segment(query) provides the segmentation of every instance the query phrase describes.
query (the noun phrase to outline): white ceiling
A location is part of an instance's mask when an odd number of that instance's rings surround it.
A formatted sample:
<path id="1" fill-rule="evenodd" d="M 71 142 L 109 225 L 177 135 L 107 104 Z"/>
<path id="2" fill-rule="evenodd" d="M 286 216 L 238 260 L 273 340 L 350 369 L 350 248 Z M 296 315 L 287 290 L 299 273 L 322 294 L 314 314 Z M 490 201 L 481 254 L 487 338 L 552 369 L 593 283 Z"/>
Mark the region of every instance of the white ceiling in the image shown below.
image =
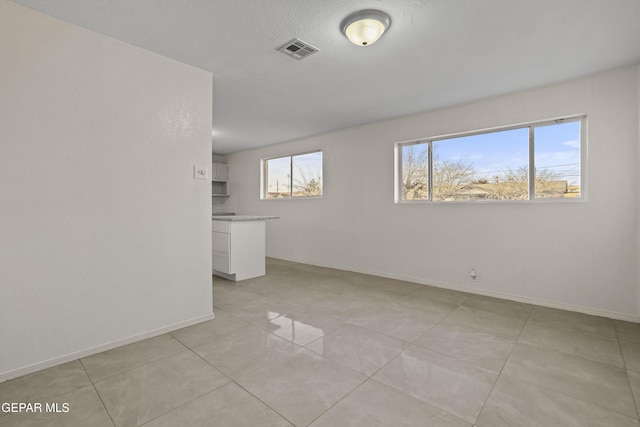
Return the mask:
<path id="1" fill-rule="evenodd" d="M 560 81 L 623 65 L 640 63 L 640 0 L 234 0 L 13 0 L 18 3 L 140 47 L 210 71 L 214 77 L 213 153 L 223 154 L 354 126 L 378 120 L 409 114 Z M 365 48 L 353 45 L 339 32 L 340 21 L 353 11 L 370 8 L 384 10 L 391 18 L 391 29 L 375 44 Z M 300 62 L 276 51 L 279 46 L 296 37 L 318 48 L 318 52 Z"/>

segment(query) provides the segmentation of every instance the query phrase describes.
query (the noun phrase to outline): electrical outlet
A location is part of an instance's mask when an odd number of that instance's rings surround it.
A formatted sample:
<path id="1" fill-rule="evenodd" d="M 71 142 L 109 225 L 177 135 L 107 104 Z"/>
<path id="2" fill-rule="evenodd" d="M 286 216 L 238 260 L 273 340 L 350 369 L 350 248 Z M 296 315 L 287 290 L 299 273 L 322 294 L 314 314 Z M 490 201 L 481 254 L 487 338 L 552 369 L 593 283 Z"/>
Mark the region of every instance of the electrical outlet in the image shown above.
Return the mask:
<path id="1" fill-rule="evenodd" d="M 209 178 L 209 169 L 205 166 L 198 165 L 194 165 L 193 170 L 193 179 L 197 179 L 206 180 Z"/>

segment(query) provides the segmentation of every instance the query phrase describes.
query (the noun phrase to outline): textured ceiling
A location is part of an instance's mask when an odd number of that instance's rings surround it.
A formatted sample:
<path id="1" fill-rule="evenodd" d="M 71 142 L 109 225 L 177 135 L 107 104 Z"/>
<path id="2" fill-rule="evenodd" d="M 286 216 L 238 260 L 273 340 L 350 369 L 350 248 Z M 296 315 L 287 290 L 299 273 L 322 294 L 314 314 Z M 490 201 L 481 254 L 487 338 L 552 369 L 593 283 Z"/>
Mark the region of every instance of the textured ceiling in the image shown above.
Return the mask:
<path id="1" fill-rule="evenodd" d="M 213 153 L 223 154 L 354 126 L 373 121 L 418 112 L 560 81 L 619 66 L 640 63 L 640 0 L 216 0 L 13 0 L 18 3 L 109 36 L 213 72 L 214 79 Z M 340 21 L 352 11 L 369 8 L 384 10 L 392 19 L 390 30 L 375 44 L 365 48 L 352 45 L 339 31 Z M 296 36 L 321 50 L 301 62 L 280 53 L 276 49 Z"/>

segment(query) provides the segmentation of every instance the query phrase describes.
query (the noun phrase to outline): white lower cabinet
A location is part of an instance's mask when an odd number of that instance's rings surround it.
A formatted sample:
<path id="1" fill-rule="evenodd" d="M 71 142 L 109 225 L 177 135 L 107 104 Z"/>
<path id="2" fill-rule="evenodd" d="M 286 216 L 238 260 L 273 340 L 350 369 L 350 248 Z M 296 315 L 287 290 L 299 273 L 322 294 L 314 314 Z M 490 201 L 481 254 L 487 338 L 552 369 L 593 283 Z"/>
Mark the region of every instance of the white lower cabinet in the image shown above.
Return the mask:
<path id="1" fill-rule="evenodd" d="M 213 273 L 229 279 L 237 281 L 265 275 L 265 221 L 224 221 L 212 220 Z"/>
<path id="2" fill-rule="evenodd" d="M 231 274 L 229 258 L 230 260 L 230 234 L 226 233 L 216 232 L 212 232 L 213 260 L 213 269 L 227 274 Z"/>

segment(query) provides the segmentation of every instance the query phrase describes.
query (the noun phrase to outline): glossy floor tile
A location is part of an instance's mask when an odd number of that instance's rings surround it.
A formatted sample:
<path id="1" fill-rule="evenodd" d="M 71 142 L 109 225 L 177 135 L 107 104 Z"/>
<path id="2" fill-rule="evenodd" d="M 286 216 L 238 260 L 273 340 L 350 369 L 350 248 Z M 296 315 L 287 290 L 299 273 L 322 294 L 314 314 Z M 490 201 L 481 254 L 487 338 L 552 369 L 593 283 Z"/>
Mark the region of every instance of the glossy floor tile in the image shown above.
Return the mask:
<path id="1" fill-rule="evenodd" d="M 630 372 L 628 372 L 629 374 L 630 383 L 632 390 L 636 403 L 637 406 L 639 401 L 640 403 L 640 373 Z"/>
<path id="2" fill-rule="evenodd" d="M 413 302 L 417 307 L 421 307 L 423 303 L 441 302 L 449 304 L 460 305 L 472 295 L 466 293 L 430 286 L 422 286 L 405 296 L 404 300 L 410 303 Z"/>
<path id="3" fill-rule="evenodd" d="M 100 353 L 96 355 L 81 359 L 81 362 L 92 381 L 95 382 L 116 374 L 123 372 L 142 366 L 160 359 L 169 356 L 182 352 L 186 349 L 181 343 L 168 334 L 164 334 L 159 336 L 144 340 Z"/>
<path id="4" fill-rule="evenodd" d="M 239 427 L 255 426 L 270 427 L 287 427 L 292 425 L 252 395 L 234 383 L 229 383 L 153 420 L 144 426 L 149 427 L 187 427 L 210 426 Z"/>
<path id="5" fill-rule="evenodd" d="M 620 343 L 622 350 L 624 361 L 628 370 L 633 372 L 640 373 L 640 343 L 621 341 Z"/>
<path id="6" fill-rule="evenodd" d="M 243 328 L 230 334 L 219 337 L 214 341 L 192 347 L 193 351 L 202 358 L 210 363 L 230 378 L 235 379 L 269 362 L 278 360 L 283 356 L 297 349 L 297 345 L 253 325 L 247 328 Z"/>
<path id="7" fill-rule="evenodd" d="M 458 359 L 464 360 L 497 372 L 501 370 L 505 363 L 515 344 L 515 340 L 502 337 L 471 326 L 462 327 L 444 323 L 440 323 L 413 343 L 419 346 L 442 353 Z"/>
<path id="8" fill-rule="evenodd" d="M 316 287 L 312 285 L 306 286 L 296 286 L 281 290 L 270 292 L 267 296 L 280 300 L 286 303 L 304 307 L 316 304 L 321 301 L 341 294 L 330 288 L 326 289 Z"/>
<path id="9" fill-rule="evenodd" d="M 229 307 L 227 311 L 233 315 L 255 325 L 262 327 L 269 324 L 272 319 L 296 311 L 300 307 L 269 297 L 261 297 L 261 298 Z"/>
<path id="10" fill-rule="evenodd" d="M 221 337 L 230 335 L 241 329 L 252 326 L 250 323 L 235 316 L 225 311 L 219 310 L 214 310 L 215 318 L 211 320 L 174 331 L 170 334 L 186 346 L 192 348 L 198 345 L 218 340 Z"/>
<path id="11" fill-rule="evenodd" d="M 225 384 L 229 383 L 230 379 L 225 376 L 218 370 L 189 350 L 180 353 L 116 375 L 94 384 L 106 408 L 117 427 L 124 426 L 140 425 L 157 417 Z"/>
<path id="12" fill-rule="evenodd" d="M 443 323 L 463 327 L 474 327 L 485 331 L 485 332 L 501 336 L 507 339 L 516 339 L 520 334 L 525 324 L 526 320 L 519 315 L 515 316 L 506 315 L 464 306 L 460 306 L 443 320 Z"/>
<path id="13" fill-rule="evenodd" d="M 274 318 L 269 323 L 264 326 L 267 330 L 278 336 L 301 346 L 308 344 L 322 337 L 345 324 L 341 321 L 327 316 L 318 315 L 308 312 L 304 310 L 294 312 Z"/>
<path id="14" fill-rule="evenodd" d="M 90 380 L 80 361 L 74 361 L 38 372 L 8 381 L 0 383 L 0 402 L 41 402 L 70 392 L 87 385 L 91 384 Z"/>
<path id="15" fill-rule="evenodd" d="M 241 289 L 240 288 L 220 289 L 216 290 L 214 286 L 213 295 L 213 305 L 215 308 L 226 309 L 231 309 L 245 303 L 262 298 L 263 296 L 259 294 Z"/>
<path id="16" fill-rule="evenodd" d="M 586 314 L 567 311 L 544 307 L 535 306 L 531 314 L 530 320 L 550 327 L 560 327 L 572 329 L 588 334 L 599 335 L 611 338 L 617 338 L 616 330 L 614 326 L 614 321 L 603 317 L 591 316 Z"/>
<path id="17" fill-rule="evenodd" d="M 331 317 L 338 319 L 345 322 L 351 321 L 355 317 L 360 315 L 381 312 L 384 307 L 392 301 L 382 297 L 364 299 L 360 298 L 351 293 L 349 293 L 329 298 L 307 307 L 306 311 L 315 313 L 319 315 Z"/>
<path id="18" fill-rule="evenodd" d="M 87 426 L 96 427 L 113 427 L 112 421 L 104 407 L 97 393 L 92 385 L 88 385 L 73 391 L 47 400 L 43 405 L 42 412 L 30 413 L 12 413 L 0 418 L 0 425 L 7 427 L 48 426 L 83 427 Z"/>
<path id="19" fill-rule="evenodd" d="M 366 380 L 366 376 L 303 348 L 283 356 L 279 360 L 266 365 L 236 380 L 238 384 L 272 408 L 296 426 L 306 426 Z"/>
<path id="20" fill-rule="evenodd" d="M 407 344 L 397 339 L 367 329 L 352 325 L 346 325 L 307 345 L 306 348 L 311 350 L 325 357 L 338 362 L 368 376 L 372 375 L 403 351 Z"/>
<path id="21" fill-rule="evenodd" d="M 583 401 L 562 393 L 513 378 L 507 375 L 501 375 L 496 384 L 476 423 L 478 427 L 542 426 L 591 427 L 640 427 L 638 420 L 606 409 L 594 404 Z"/>
<path id="22" fill-rule="evenodd" d="M 370 379 L 355 390 L 315 421 L 311 427 L 362 427 L 383 426 L 404 427 L 427 426 L 452 427 L 471 427 L 471 424 L 431 405 L 395 389 Z"/>
<path id="23" fill-rule="evenodd" d="M 475 421 L 497 377 L 498 373 L 485 368 L 426 349 L 415 346 L 411 346 L 379 371 L 373 378 L 378 381 L 450 413 L 471 423 Z"/>
<path id="24" fill-rule="evenodd" d="M 528 318 L 533 308 L 532 305 L 478 295 L 473 295 L 463 302 L 462 306 L 490 312 L 507 316 L 516 319 L 524 321 Z"/>
<path id="25" fill-rule="evenodd" d="M 519 342 L 548 348 L 562 352 L 571 354 L 618 367 L 624 368 L 624 363 L 620 349 L 620 345 L 617 339 L 608 338 L 603 336 L 586 334 L 572 329 L 560 327 L 550 327 L 534 322 L 529 322 L 524 329 L 519 339 Z"/>
<path id="26" fill-rule="evenodd" d="M 1 383 L 0 402 L 48 403 L 53 408 L 70 408 L 68 412 L 30 413 L 0 412 L 0 426 L 28 426 L 228 426 L 285 427 L 366 426 L 479 427 L 532 426 L 640 427 L 636 402 L 640 402 L 640 328 L 637 324 L 390 279 L 273 259 L 267 259 L 267 276 L 236 282 L 213 277 L 213 303 L 215 319 Z"/>
<path id="27" fill-rule="evenodd" d="M 374 311 L 360 311 L 349 317 L 349 322 L 356 325 L 408 342 L 413 342 L 447 315 L 447 311 L 436 311 L 426 310 L 423 312 L 417 313 L 413 310 L 394 304 L 390 304 Z"/>
<path id="28" fill-rule="evenodd" d="M 517 344 L 514 349 L 502 372 L 515 378 L 566 394 L 581 400 L 595 404 L 630 417 L 637 417 L 637 412 L 631 391 L 628 373 L 623 369 L 577 356 L 527 344 Z"/>
<path id="29" fill-rule="evenodd" d="M 618 338 L 623 341 L 631 342 L 640 343 L 640 324 L 615 320 L 614 325 L 617 332 Z"/>

